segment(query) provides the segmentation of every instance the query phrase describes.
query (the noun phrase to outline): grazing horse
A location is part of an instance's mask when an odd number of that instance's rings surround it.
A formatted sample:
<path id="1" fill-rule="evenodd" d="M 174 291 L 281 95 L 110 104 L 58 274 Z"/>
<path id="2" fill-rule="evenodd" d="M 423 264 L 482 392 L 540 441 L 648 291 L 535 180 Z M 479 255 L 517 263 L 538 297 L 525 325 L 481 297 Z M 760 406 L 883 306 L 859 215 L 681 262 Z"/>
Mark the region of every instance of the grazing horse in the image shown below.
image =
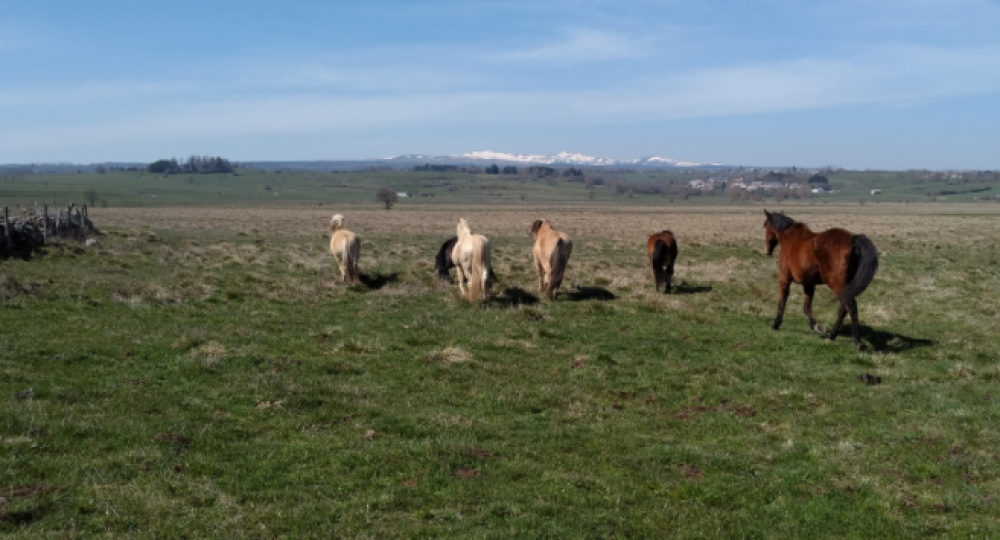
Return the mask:
<path id="1" fill-rule="evenodd" d="M 835 323 L 828 337 L 832 340 L 837 337 L 846 314 L 850 312 L 853 338 L 858 351 L 864 351 L 865 347 L 860 338 L 856 297 L 860 295 L 872 281 L 878 268 L 878 252 L 872 242 L 864 235 L 856 235 L 846 230 L 837 228 L 818 233 L 811 231 L 805 224 L 797 222 L 781 213 L 768 213 L 765 209 L 766 252 L 770 256 L 776 246 L 780 245 L 781 251 L 778 262 L 779 303 L 777 315 L 772 326 L 775 331 L 780 327 L 791 282 L 802 284 L 805 297 L 803 311 L 808 318 L 811 328 L 818 333 L 823 334 L 823 327 L 817 324 L 812 312 L 812 301 L 816 285 L 827 284 L 840 302 Z"/>
<path id="2" fill-rule="evenodd" d="M 358 265 L 360 254 L 360 242 L 356 234 L 343 228 L 343 215 L 337 214 L 332 217 L 330 224 L 330 250 L 337 260 L 342 276 L 343 281 L 353 286 L 357 284 L 359 279 Z"/>
<path id="3" fill-rule="evenodd" d="M 457 236 L 450 238 L 442 244 L 440 249 L 435 258 L 435 267 L 439 279 L 451 283 L 455 283 L 448 270 L 455 267 L 451 255 L 455 245 L 458 240 Z"/>
<path id="4" fill-rule="evenodd" d="M 649 237 L 647 245 L 649 260 L 654 273 L 655 285 L 658 293 L 661 284 L 664 284 L 664 291 L 667 295 L 671 292 L 674 267 L 678 252 L 676 241 L 671 231 L 665 230 Z"/>
<path id="5" fill-rule="evenodd" d="M 532 223 L 531 232 L 535 240 L 533 250 L 534 262 L 537 273 L 540 292 L 547 297 L 554 300 L 563 279 L 566 266 L 572 251 L 572 243 L 567 234 L 554 230 L 547 220 L 537 220 Z"/>
<path id="6" fill-rule="evenodd" d="M 459 237 L 455 236 L 449 239 L 442 244 L 435 258 L 435 267 L 439 279 L 453 284 L 454 282 L 449 272 L 451 268 L 455 268 L 455 264 L 452 259 L 452 252 Z M 498 280 L 492 268 L 489 268 L 489 281 L 494 285 Z"/>
<path id="7" fill-rule="evenodd" d="M 482 297 L 484 305 L 488 301 L 489 295 L 491 263 L 490 241 L 483 235 L 472 234 L 467 222 L 464 218 L 460 218 L 457 225 L 457 240 L 451 252 L 451 258 L 456 268 L 459 288 L 461 293 L 470 301 L 475 301 Z"/>

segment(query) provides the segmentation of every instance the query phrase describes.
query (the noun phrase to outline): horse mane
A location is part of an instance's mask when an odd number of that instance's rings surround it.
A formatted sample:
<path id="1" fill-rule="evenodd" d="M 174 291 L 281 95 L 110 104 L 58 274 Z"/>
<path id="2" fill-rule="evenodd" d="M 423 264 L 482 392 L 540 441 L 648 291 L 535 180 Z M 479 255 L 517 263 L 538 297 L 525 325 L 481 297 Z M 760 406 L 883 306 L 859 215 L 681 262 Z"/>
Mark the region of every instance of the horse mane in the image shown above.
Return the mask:
<path id="1" fill-rule="evenodd" d="M 338 229 L 343 227 L 343 222 L 344 218 L 342 214 L 336 214 L 331 218 L 330 227 L 330 232 L 332 233 Z"/>
<path id="2" fill-rule="evenodd" d="M 537 235 L 541 228 L 548 223 L 547 220 L 535 220 L 532 225 L 531 230 L 531 235 Z"/>
<path id="3" fill-rule="evenodd" d="M 459 218 L 456 231 L 457 229 L 458 236 L 463 236 L 471 234 L 471 230 L 467 222 L 464 218 Z"/>
<path id="4" fill-rule="evenodd" d="M 774 213 L 768 213 L 768 220 L 772 227 L 778 232 L 783 232 L 792 226 L 800 223 L 781 213 L 776 212 Z"/>

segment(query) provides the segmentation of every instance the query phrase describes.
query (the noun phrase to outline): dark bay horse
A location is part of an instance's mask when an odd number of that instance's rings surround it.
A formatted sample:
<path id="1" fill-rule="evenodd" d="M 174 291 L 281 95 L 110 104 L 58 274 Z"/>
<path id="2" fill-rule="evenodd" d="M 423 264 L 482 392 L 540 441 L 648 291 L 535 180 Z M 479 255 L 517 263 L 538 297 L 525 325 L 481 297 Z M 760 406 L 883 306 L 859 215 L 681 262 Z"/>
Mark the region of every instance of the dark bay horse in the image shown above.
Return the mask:
<path id="1" fill-rule="evenodd" d="M 457 235 L 450 238 L 442 244 L 440 249 L 435 258 L 435 267 L 439 279 L 452 284 L 456 283 L 450 274 L 450 270 L 456 266 L 452 258 L 452 252 L 458 240 Z M 497 278 L 491 267 L 489 270 L 489 281 L 491 285 L 498 282 Z"/>
<path id="2" fill-rule="evenodd" d="M 457 236 L 448 239 L 441 247 L 435 258 L 435 266 L 439 279 L 446 281 L 449 283 L 454 283 L 449 271 L 455 267 L 452 257 L 452 252 L 458 240 Z"/>
<path id="3" fill-rule="evenodd" d="M 860 338 L 856 297 L 866 289 L 873 279 L 878 268 L 878 252 L 872 242 L 864 235 L 856 235 L 846 230 L 837 228 L 818 233 L 813 232 L 803 223 L 799 223 L 781 213 L 769 213 L 765 210 L 766 251 L 769 256 L 773 254 L 774 248 L 780 245 L 781 250 L 778 262 L 779 303 L 777 315 L 772 326 L 776 331 L 781 325 L 791 282 L 802 284 L 805 297 L 803 311 L 808 318 L 811 328 L 822 335 L 823 329 L 812 316 L 812 301 L 816 285 L 827 284 L 840 302 L 835 323 L 828 337 L 832 340 L 837 337 L 846 314 L 850 312 L 853 338 L 859 352 L 866 349 Z"/>
<path id="4" fill-rule="evenodd" d="M 664 293 L 669 294 L 672 290 L 672 279 L 674 272 L 674 266 L 678 252 L 676 241 L 671 231 L 665 230 L 649 237 L 647 244 L 647 249 L 650 263 L 654 273 L 655 285 L 658 293 L 661 284 L 664 284 Z"/>

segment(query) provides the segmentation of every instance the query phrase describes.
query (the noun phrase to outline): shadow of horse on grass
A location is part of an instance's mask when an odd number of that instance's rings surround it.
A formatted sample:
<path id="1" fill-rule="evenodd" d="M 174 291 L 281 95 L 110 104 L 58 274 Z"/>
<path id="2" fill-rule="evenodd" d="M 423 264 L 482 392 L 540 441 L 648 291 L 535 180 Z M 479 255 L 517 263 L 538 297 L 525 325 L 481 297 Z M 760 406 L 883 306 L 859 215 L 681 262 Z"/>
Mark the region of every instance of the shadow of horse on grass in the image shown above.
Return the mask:
<path id="1" fill-rule="evenodd" d="M 360 283 L 359 289 L 364 288 L 371 290 L 379 290 L 390 284 L 397 283 L 399 280 L 399 273 L 395 272 L 388 274 L 377 273 L 363 274 L 359 274 L 358 278 Z"/>
<path id="2" fill-rule="evenodd" d="M 562 293 L 567 297 L 568 300 L 575 301 L 597 300 L 604 301 L 614 300 L 617 298 L 615 294 L 605 288 L 599 287 L 585 287 L 577 286 L 575 291 Z"/>
<path id="3" fill-rule="evenodd" d="M 711 292 L 714 288 L 711 286 L 695 285 L 683 282 L 673 287 L 672 295 L 697 294 Z"/>
<path id="4" fill-rule="evenodd" d="M 499 307 L 511 307 L 537 305 L 540 301 L 539 297 L 519 287 L 505 287 L 501 294 L 495 296 L 491 299 L 491 303 Z"/>
<path id="5" fill-rule="evenodd" d="M 863 339 L 867 341 L 871 344 L 873 351 L 884 352 L 900 352 L 921 347 L 932 346 L 937 343 L 933 340 L 909 337 L 904 335 L 890 332 L 877 330 L 865 325 L 859 325 L 860 333 Z M 847 334 L 851 329 L 842 327 L 841 334 Z"/>

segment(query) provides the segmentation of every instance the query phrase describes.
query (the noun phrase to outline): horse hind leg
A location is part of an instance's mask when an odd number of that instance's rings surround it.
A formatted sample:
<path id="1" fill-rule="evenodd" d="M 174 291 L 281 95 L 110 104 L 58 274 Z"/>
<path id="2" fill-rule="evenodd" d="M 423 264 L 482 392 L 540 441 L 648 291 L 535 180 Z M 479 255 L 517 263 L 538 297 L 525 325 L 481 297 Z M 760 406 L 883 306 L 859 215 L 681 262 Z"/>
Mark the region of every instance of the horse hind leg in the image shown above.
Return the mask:
<path id="1" fill-rule="evenodd" d="M 825 334 L 825 329 L 822 325 L 818 324 L 813 315 L 812 304 L 815 291 L 815 285 L 811 284 L 807 285 L 803 284 L 803 288 L 804 296 L 803 313 L 807 316 L 811 329 L 815 332 L 821 335 Z"/>
<path id="2" fill-rule="evenodd" d="M 858 352 L 864 352 L 867 350 L 867 346 L 862 342 L 860 337 L 859 320 L 857 305 L 856 299 L 851 299 L 848 308 L 850 314 L 852 327 L 852 335 L 856 348 Z"/>
<path id="3" fill-rule="evenodd" d="M 839 303 L 839 304 L 835 323 L 827 337 L 831 341 L 835 339 L 839 333 L 844 319 L 848 311 L 848 308 L 844 300 Z"/>
<path id="4" fill-rule="evenodd" d="M 465 284 L 465 274 L 461 264 L 456 264 L 456 275 L 461 295 L 464 296 L 467 294 Z"/>

